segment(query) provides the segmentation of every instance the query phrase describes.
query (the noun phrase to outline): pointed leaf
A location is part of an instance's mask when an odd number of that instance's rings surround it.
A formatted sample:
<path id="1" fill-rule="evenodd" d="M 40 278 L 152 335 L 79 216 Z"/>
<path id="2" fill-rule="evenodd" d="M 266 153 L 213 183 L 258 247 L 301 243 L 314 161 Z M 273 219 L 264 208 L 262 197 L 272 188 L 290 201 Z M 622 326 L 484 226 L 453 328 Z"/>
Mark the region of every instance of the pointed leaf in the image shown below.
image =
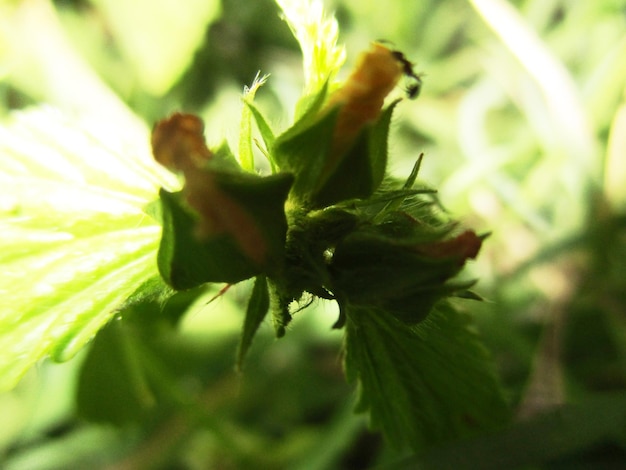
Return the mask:
<path id="1" fill-rule="evenodd" d="M 238 349 L 237 358 L 237 368 L 241 369 L 247 352 L 252 343 L 255 334 L 268 312 L 270 304 L 268 283 L 265 276 L 258 276 L 255 280 L 251 297 L 248 304 L 241 338 Z"/>
<path id="2" fill-rule="evenodd" d="M 279 169 L 277 163 L 270 152 L 273 147 L 275 139 L 275 136 L 270 126 L 261 111 L 251 102 L 245 101 L 245 105 L 249 108 L 251 114 L 254 118 L 264 143 L 266 151 L 264 151 L 268 159 L 273 173 L 279 172 Z"/>
<path id="3" fill-rule="evenodd" d="M 317 188 L 330 151 L 338 109 L 328 113 L 310 126 L 301 126 L 297 123 L 290 129 L 276 139 L 272 154 L 282 171 L 288 171 L 294 174 L 295 180 L 292 192 L 294 196 L 303 201 L 309 199 L 312 192 Z"/>
<path id="4" fill-rule="evenodd" d="M 371 183 L 373 188 L 377 189 L 383 180 L 387 168 L 388 152 L 388 145 L 389 129 L 393 113 L 400 100 L 396 100 L 391 105 L 384 109 L 376 123 L 369 129 L 368 142 L 368 163 L 371 169 Z"/>
<path id="5" fill-rule="evenodd" d="M 265 83 L 267 76 L 260 77 L 258 72 L 252 85 L 244 88 L 242 113 L 241 117 L 239 141 L 239 160 L 243 169 L 247 171 L 254 172 L 255 170 L 253 149 L 252 146 L 252 112 L 248 104 L 253 102 L 257 89 Z"/>
<path id="6" fill-rule="evenodd" d="M 407 326 L 382 310 L 347 306 L 345 369 L 348 379 L 359 383 L 359 411 L 370 411 L 372 426 L 382 430 L 390 443 L 396 448 L 411 448 L 415 451 L 421 450 L 426 446 L 473 434 L 503 423 L 507 418 L 508 412 L 493 371 L 493 365 L 475 333 L 470 330 L 467 318 L 447 303 L 440 303 L 423 323 L 413 326 Z"/>
<path id="7" fill-rule="evenodd" d="M 245 101 L 245 104 L 250 110 L 254 118 L 262 138 L 267 149 L 271 149 L 273 146 L 275 140 L 275 136 L 269 124 L 260 110 L 253 103 Z"/>

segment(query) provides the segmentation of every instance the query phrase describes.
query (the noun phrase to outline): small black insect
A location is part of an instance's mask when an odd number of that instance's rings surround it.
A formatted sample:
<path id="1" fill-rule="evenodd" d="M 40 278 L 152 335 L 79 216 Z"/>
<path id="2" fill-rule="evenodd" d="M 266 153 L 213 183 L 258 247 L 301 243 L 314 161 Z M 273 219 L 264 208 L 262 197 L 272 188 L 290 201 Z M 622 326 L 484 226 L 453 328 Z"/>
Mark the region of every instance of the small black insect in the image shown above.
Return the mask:
<path id="1" fill-rule="evenodd" d="M 410 76 L 414 81 L 414 82 L 406 86 L 405 91 L 409 99 L 414 99 L 418 97 L 421 91 L 422 83 L 421 76 L 418 74 L 414 74 Z"/>
<path id="2" fill-rule="evenodd" d="M 416 74 L 413 69 L 414 64 L 407 59 L 403 53 L 397 50 L 392 50 L 391 53 L 395 59 L 399 61 L 402 65 L 404 75 L 412 80 L 412 83 L 406 86 L 405 91 L 409 99 L 414 99 L 418 97 L 421 91 L 422 83 L 421 74 Z"/>

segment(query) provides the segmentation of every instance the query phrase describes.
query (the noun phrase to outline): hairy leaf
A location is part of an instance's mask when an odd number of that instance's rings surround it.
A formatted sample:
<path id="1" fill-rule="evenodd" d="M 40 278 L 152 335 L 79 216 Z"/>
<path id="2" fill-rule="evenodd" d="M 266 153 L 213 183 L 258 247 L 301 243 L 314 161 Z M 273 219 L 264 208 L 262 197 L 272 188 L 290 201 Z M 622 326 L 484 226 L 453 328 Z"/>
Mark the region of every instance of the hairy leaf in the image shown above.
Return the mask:
<path id="1" fill-rule="evenodd" d="M 475 334 L 468 327 L 467 318 L 447 303 L 439 303 L 424 322 L 409 327 L 384 311 L 365 308 L 346 307 L 345 369 L 349 380 L 359 382 L 359 411 L 369 411 L 373 426 L 382 430 L 391 444 L 398 448 L 411 448 L 416 451 L 433 444 L 472 434 L 498 425 L 506 419 L 507 411 L 488 356 Z"/>

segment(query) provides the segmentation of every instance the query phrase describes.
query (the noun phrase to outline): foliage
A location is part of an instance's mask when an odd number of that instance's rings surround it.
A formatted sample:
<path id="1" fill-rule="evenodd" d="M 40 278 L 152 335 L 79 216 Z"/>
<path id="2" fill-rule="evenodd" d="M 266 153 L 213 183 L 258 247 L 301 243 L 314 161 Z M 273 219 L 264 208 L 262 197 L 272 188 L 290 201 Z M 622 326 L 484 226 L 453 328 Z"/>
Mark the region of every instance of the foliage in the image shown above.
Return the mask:
<path id="1" fill-rule="evenodd" d="M 398 101 L 382 112 L 383 100 L 402 75 L 404 66 L 385 45 L 375 44 L 361 58 L 354 71 L 325 102 L 326 86 L 309 98 L 310 106 L 285 133 L 265 135 L 264 141 L 273 144 L 264 151 L 277 173 L 269 176 L 252 175 L 236 164 L 228 151 L 213 153 L 204 143 L 202 123 L 192 115 L 176 114 L 156 124 L 152 135 L 153 155 L 161 164 L 184 175 L 185 185 L 180 193 L 161 192 L 163 232 L 159 253 L 159 269 L 165 281 L 176 289 L 196 287 L 206 282 L 234 283 L 258 275 L 249 304 L 238 354 L 240 364 L 264 315 L 271 313 L 278 338 L 284 336 L 295 311 L 292 305 L 301 303 L 304 297 L 317 296 L 338 302 L 339 316 L 334 328 L 346 327 L 346 367 L 349 377 L 361 387 L 360 408 L 371 412 L 372 420 L 396 447 L 421 450 L 424 446 L 501 424 L 508 414 L 487 357 L 454 309 L 442 304 L 446 296 L 463 291 L 471 284 L 451 281 L 468 259 L 476 257 L 482 241 L 472 230 L 453 235 L 454 225 L 439 214 L 428 190 L 412 190 L 421 158 L 407 183 L 399 184 L 390 179 L 384 184 L 390 116 Z M 257 110 L 253 115 L 265 133 L 267 119 Z M 434 308 L 446 313 L 428 314 Z"/>
<path id="2" fill-rule="evenodd" d="M 168 185 L 168 179 L 159 177 L 150 161 L 143 161 L 126 152 L 122 154 L 109 147 L 105 135 L 92 133 L 87 125 L 68 121 L 52 109 L 18 114 L 13 124 L 2 130 L 2 180 L 3 194 L 1 295 L 0 380 L 3 389 L 13 386 L 26 370 L 48 354 L 59 360 L 66 360 L 76 354 L 110 318 L 112 314 L 148 279 L 156 275 L 154 255 L 161 234 L 157 221 L 147 215 L 144 208 L 155 196 L 159 182 Z"/>
<path id="3" fill-rule="evenodd" d="M 279 2 L 287 22 L 282 23 L 272 2 L 190 2 L 169 11 L 167 1 L 149 5 L 143 22 L 122 2 L 11 2 L 0 5 L 0 68 L 3 114 L 9 114 L 0 137 L 0 291 L 0 381 L 5 389 L 23 377 L 15 389 L 0 395 L 2 468 L 77 468 L 119 465 L 129 468 L 364 468 L 381 463 L 384 468 L 621 467 L 626 459 L 623 435 L 624 337 L 623 95 L 625 79 L 623 2 L 510 2 L 487 0 L 401 3 L 339 1 L 335 4 L 353 74 L 340 73 L 346 52 L 338 42 L 338 23 L 316 2 Z M 180 178 L 154 165 L 146 126 L 180 108 L 190 111 L 167 137 L 164 155 L 153 137 L 154 154 Z M 296 53 L 290 30 L 301 44 L 305 74 L 286 72 Z M 353 385 L 357 387 L 357 411 L 368 411 L 369 423 L 387 437 L 384 445 L 354 412 Z M 416 81 L 424 82 L 417 103 L 401 100 Z M 373 38 L 388 38 L 359 60 L 356 51 Z M 419 59 L 415 74 L 401 77 L 407 63 L 386 58 Z M 260 69 L 273 72 L 237 92 Z M 378 70 L 379 84 L 367 78 L 366 70 Z M 518 412 L 513 423 L 506 424 L 511 404 Z M 62 110 L 41 106 L 15 111 L 44 101 Z M 449 214 L 466 214 L 460 224 Z"/>

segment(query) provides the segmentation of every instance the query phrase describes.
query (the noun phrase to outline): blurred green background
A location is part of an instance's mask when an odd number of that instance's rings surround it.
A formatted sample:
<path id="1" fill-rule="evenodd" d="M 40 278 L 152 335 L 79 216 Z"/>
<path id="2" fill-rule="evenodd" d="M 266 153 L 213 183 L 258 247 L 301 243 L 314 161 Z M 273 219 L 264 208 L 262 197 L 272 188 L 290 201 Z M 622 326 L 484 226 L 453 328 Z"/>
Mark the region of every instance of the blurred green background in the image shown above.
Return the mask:
<path id="1" fill-rule="evenodd" d="M 466 304 L 495 359 L 507 396 L 522 420 L 562 403 L 580 403 L 626 387 L 626 0 L 422 0 L 417 2 L 344 0 L 324 3 L 340 23 L 340 42 L 346 43 L 348 67 L 373 39 L 388 39 L 424 72 L 421 96 L 398 107 L 391 139 L 391 172 L 405 178 L 420 151 L 426 154 L 420 177 L 439 190 L 443 205 L 469 227 L 493 233 L 467 275 L 479 277 L 477 289 L 486 302 Z M 253 345 L 244 374 L 233 373 L 235 348 L 249 286 L 243 283 L 209 304 L 220 286 L 178 294 L 164 306 L 146 303 L 123 312 L 127 322 L 112 322 L 81 355 L 66 364 L 41 363 L 11 392 L 0 395 L 0 466 L 7 469 L 134 468 L 204 469 L 209 468 L 364 468 L 395 459 L 361 415 L 352 415 L 353 391 L 343 380 L 340 355 L 341 333 L 329 330 L 337 312 L 323 302 L 297 316 L 290 333 L 278 342 L 267 324 Z M 257 95 L 258 105 L 279 129 L 287 127 L 303 85 L 299 48 L 272 0 L 102 0 L 84 1 L 4 0 L 0 5 L 0 115 L 46 102 L 69 112 L 107 112 L 123 103 L 149 125 L 176 109 L 193 112 L 205 118 L 209 143 L 237 139 L 243 86 L 250 85 L 258 70 L 272 75 Z M 624 442 L 599 435 L 558 453 L 539 454 L 535 468 L 622 468 L 626 463 Z M 136 357 L 150 377 L 151 391 L 129 381 L 136 366 L 121 357 Z M 615 410 L 623 432 L 625 409 Z"/>

